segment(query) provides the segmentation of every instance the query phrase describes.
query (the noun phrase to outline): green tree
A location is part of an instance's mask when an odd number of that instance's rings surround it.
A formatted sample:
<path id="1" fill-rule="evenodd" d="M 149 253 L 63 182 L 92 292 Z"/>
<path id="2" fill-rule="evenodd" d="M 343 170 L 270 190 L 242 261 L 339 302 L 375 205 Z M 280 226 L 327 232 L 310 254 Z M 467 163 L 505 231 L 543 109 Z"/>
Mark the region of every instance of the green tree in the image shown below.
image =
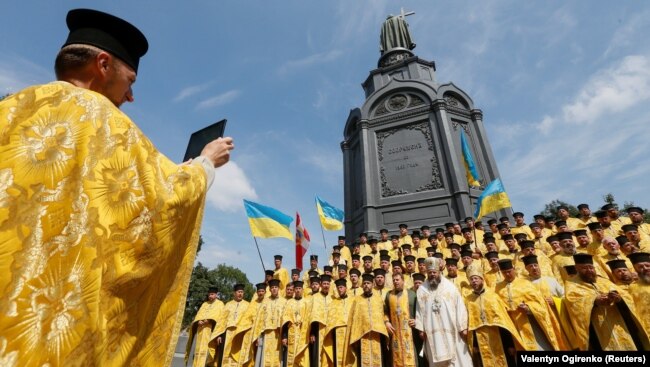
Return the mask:
<path id="1" fill-rule="evenodd" d="M 0 95 L 0 101 L 1 101 L 6 98 L 10 96 L 11 94 L 8 93 L 4 95 Z"/>
<path id="2" fill-rule="evenodd" d="M 254 293 L 254 288 L 249 282 L 246 275 L 239 269 L 223 264 L 218 265 L 215 269 L 209 269 L 199 262 L 194 268 L 191 276 L 183 319 L 182 328 L 186 328 L 190 325 L 201 305 L 206 300 L 208 289 L 212 286 L 218 287 L 219 293 L 219 299 L 225 303 L 232 299 L 232 291 L 234 284 L 241 283 L 245 285 L 244 294 L 244 299 L 251 299 Z"/>
<path id="3" fill-rule="evenodd" d="M 606 204 L 616 204 L 614 196 L 612 193 L 608 193 L 604 195 L 603 194 L 603 199 Z"/>
<path id="4" fill-rule="evenodd" d="M 545 207 L 539 214 L 546 216 L 557 217 L 557 207 L 562 205 L 568 207 L 569 211 L 571 217 L 577 217 L 579 213 L 578 209 L 574 206 L 558 199 L 556 199 L 545 205 Z"/>

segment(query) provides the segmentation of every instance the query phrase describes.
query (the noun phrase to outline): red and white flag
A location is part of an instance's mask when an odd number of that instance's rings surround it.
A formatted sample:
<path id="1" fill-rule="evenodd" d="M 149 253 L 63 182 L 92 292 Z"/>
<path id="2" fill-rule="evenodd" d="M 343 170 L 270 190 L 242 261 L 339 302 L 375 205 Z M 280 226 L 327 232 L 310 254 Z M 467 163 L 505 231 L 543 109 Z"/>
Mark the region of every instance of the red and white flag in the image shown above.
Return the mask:
<path id="1" fill-rule="evenodd" d="M 300 216 L 296 211 L 296 233 L 295 237 L 296 245 L 296 268 L 301 270 L 303 269 L 302 260 L 308 249 L 310 244 L 310 238 L 309 234 L 307 230 L 303 225 Z"/>

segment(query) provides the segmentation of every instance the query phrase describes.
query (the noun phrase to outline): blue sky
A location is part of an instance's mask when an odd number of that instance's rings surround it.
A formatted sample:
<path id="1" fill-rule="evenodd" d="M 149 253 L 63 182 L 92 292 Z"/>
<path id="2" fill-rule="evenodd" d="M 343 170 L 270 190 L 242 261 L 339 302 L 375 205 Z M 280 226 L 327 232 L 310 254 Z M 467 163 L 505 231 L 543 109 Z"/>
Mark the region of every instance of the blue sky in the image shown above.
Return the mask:
<path id="1" fill-rule="evenodd" d="M 314 203 L 314 194 L 343 209 L 342 156 L 339 146 L 348 112 L 365 101 L 361 84 L 377 64 L 380 26 L 386 15 L 399 13 L 401 7 L 417 13 L 408 18 L 418 57 L 437 62 L 437 83 L 453 82 L 469 94 L 484 114 L 484 122 L 504 184 L 515 209 L 525 213 L 529 219 L 553 198 L 576 204 L 584 201 L 595 208 L 603 204 L 602 195 L 611 191 L 621 205 L 627 200 L 650 208 L 647 184 L 650 178 L 649 150 L 650 90 L 650 4 L 640 1 L 554 1 L 536 2 L 506 1 L 186 1 L 23 1 L 2 8 L 3 36 L 0 41 L 0 93 L 13 92 L 31 84 L 53 81 L 52 61 L 67 35 L 65 16 L 69 8 L 90 7 L 118 15 L 139 27 L 149 39 L 150 52 L 141 60 L 134 103 L 123 108 L 164 154 L 177 161 L 181 159 L 191 132 L 222 118 L 228 118 L 227 134 L 234 137 L 236 146 L 231 163 L 219 169 L 208 199 L 202 231 L 206 244 L 196 260 L 212 268 L 221 262 L 243 269 L 254 284 L 263 275 L 242 205 L 244 197 L 293 215 L 298 211 L 312 236 L 312 253 L 326 257 Z M 272 266 L 274 253 L 285 255 L 285 266 L 293 268 L 293 243 L 283 239 L 258 239 L 267 268 Z M 329 249 L 340 232 L 325 232 Z"/>

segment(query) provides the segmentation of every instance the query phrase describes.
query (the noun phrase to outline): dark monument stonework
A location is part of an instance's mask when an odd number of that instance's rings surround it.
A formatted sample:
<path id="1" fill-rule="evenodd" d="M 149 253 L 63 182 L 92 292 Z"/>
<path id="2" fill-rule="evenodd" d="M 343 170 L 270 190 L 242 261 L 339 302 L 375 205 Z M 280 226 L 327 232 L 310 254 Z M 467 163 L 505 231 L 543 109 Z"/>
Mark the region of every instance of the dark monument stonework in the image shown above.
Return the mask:
<path id="1" fill-rule="evenodd" d="M 398 224 L 405 223 L 413 230 L 425 224 L 436 228 L 447 222 L 454 222 L 473 215 L 476 201 L 484 186 L 499 175 L 483 124 L 481 110 L 475 108 L 470 97 L 453 83 L 438 84 L 435 79 L 436 63 L 416 57 L 411 48 L 405 48 L 403 40 L 412 41 L 408 29 L 404 16 L 412 13 L 387 18 L 392 30 L 391 39 L 381 39 L 381 55 L 377 69 L 373 70 L 363 84 L 366 100 L 362 107 L 351 110 L 347 120 L 341 145 L 344 161 L 345 217 L 346 236 L 354 239 L 361 231 L 377 236 L 381 228 L 386 228 L 392 233 L 396 233 Z M 464 129 L 483 187 L 470 189 L 466 179 L 460 143 L 460 129 Z M 511 214 L 508 209 L 489 215 L 495 217 Z"/>

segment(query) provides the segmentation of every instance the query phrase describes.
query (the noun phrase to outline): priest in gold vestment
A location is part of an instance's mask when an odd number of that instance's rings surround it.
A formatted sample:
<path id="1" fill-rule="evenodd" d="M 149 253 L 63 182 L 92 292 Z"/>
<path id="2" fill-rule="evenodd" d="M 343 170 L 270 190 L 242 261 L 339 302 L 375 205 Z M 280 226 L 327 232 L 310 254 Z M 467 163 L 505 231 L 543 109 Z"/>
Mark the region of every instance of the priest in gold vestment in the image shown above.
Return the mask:
<path id="1" fill-rule="evenodd" d="M 266 311 L 266 283 L 258 283 L 256 286 L 256 292 L 255 299 L 251 300 L 234 333 L 231 351 L 232 358 L 237 362 L 236 366 L 241 367 L 252 367 L 258 357 L 261 361 L 262 356 L 258 354 L 258 347 L 259 341 L 264 325 L 264 315 Z"/>
<path id="2" fill-rule="evenodd" d="M 212 343 L 217 349 L 217 357 L 212 366 L 229 367 L 237 367 L 237 362 L 233 357 L 231 353 L 233 349 L 233 340 L 237 327 L 241 321 L 247 309 L 249 302 L 243 299 L 244 295 L 244 284 L 235 284 L 233 287 L 233 299 L 224 306 L 221 317 L 223 321 L 217 323 L 217 327 L 213 330 L 212 337 Z"/>
<path id="3" fill-rule="evenodd" d="M 383 301 L 379 294 L 373 290 L 374 282 L 374 277 L 371 273 L 362 274 L 362 285 L 363 293 L 353 299 L 348 318 L 348 330 L 346 336 L 346 344 L 348 347 L 345 356 L 345 366 L 378 367 L 384 366 L 386 360 L 388 332 L 383 321 Z"/>
<path id="4" fill-rule="evenodd" d="M 320 278 L 320 291 L 309 298 L 309 327 L 310 341 L 309 352 L 312 365 L 320 365 L 325 363 L 326 358 L 322 348 L 327 326 L 328 311 L 332 300 L 330 293 L 331 281 L 331 275 L 323 274 Z"/>
<path id="5" fill-rule="evenodd" d="M 230 138 L 216 140 L 206 146 L 200 156 L 191 163 L 179 165 L 164 156 L 119 107 L 134 100 L 131 85 L 135 81 L 140 57 L 146 53 L 148 46 L 145 36 L 130 23 L 108 14 L 86 9 L 76 9 L 68 13 L 67 22 L 70 33 L 55 62 L 58 82 L 26 88 L 2 100 L 0 104 L 0 260 L 3 270 L 0 276 L 0 341 L 3 357 L 10 366 L 44 366 L 94 365 L 101 366 L 147 365 L 169 365 L 173 357 L 197 246 L 205 196 L 216 167 L 227 162 L 233 145 Z"/>
<path id="6" fill-rule="evenodd" d="M 335 283 L 339 297 L 333 298 L 328 311 L 327 325 L 323 345 L 323 349 L 327 359 L 327 364 L 332 366 L 339 367 L 346 366 L 344 358 L 348 347 L 345 338 L 349 313 L 352 302 L 352 298 L 347 293 L 347 284 L 346 279 L 337 279 Z"/>
<path id="7" fill-rule="evenodd" d="M 520 334 L 525 349 L 531 351 L 539 350 L 550 351 L 567 350 L 568 348 L 564 341 L 561 327 L 550 306 L 540 291 L 529 281 L 518 277 L 510 259 L 501 259 L 498 264 L 505 279 L 496 285 L 495 291 L 507 305 L 507 311 Z"/>
<path id="8" fill-rule="evenodd" d="M 647 334 L 650 334 L 650 254 L 641 252 L 638 252 L 630 255 L 630 258 L 637 273 L 639 278 L 638 281 L 631 285 L 630 292 L 634 301 L 638 319 L 642 322 Z"/>
<path id="9" fill-rule="evenodd" d="M 384 306 L 384 319 L 388 333 L 390 334 L 390 348 L 392 365 L 402 367 L 417 367 L 417 353 L 414 342 L 414 334 L 419 334 L 415 328 L 415 318 L 417 306 L 417 300 L 415 292 L 405 288 L 405 284 L 403 274 L 396 272 L 393 276 L 394 289 L 389 292 L 385 297 Z"/>
<path id="10" fill-rule="evenodd" d="M 575 254 L 574 258 L 578 275 L 573 281 L 566 282 L 565 289 L 566 306 L 574 329 L 577 340 L 576 344 L 580 350 L 632 350 L 648 350 L 648 337 L 637 316 L 633 311 L 635 305 L 628 305 L 617 286 L 607 279 L 598 276 L 594 267 L 592 256 L 588 254 Z"/>
<path id="11" fill-rule="evenodd" d="M 203 367 L 207 364 L 213 364 L 215 357 L 215 349 L 209 347 L 213 330 L 217 324 L 222 324 L 222 312 L 224 305 L 217 297 L 218 291 L 216 287 L 210 287 L 206 301 L 200 307 L 190 327 L 190 331 L 186 346 L 185 357 L 185 363 L 187 366 L 191 351 L 191 346 L 196 338 L 192 367 Z"/>
<path id="12" fill-rule="evenodd" d="M 263 315 L 262 328 L 262 334 L 260 340 L 262 344 L 261 353 L 262 351 L 262 360 L 259 366 L 266 367 L 276 367 L 280 365 L 281 357 L 281 324 L 284 311 L 284 307 L 287 301 L 285 298 L 280 296 L 279 291 L 280 281 L 277 279 L 271 279 L 268 284 L 270 290 L 271 296 L 265 299 L 264 303 L 265 310 Z M 256 358 L 260 358 L 259 354 Z"/>
<path id="13" fill-rule="evenodd" d="M 300 367 L 306 367 L 310 366 L 308 348 L 309 336 L 309 303 L 303 296 L 303 288 L 304 282 L 300 281 L 293 281 L 294 293 L 294 298 L 287 301 L 282 318 L 282 344 L 286 349 L 284 366 L 291 367 L 295 366 Z"/>
<path id="14" fill-rule="evenodd" d="M 468 345 L 475 364 L 488 367 L 516 366 L 515 350 L 523 350 L 522 342 L 516 327 L 507 313 L 507 307 L 505 303 L 492 289 L 485 287 L 482 272 L 477 266 L 468 270 L 467 275 L 473 291 L 466 295 L 466 303 L 468 311 Z"/>

